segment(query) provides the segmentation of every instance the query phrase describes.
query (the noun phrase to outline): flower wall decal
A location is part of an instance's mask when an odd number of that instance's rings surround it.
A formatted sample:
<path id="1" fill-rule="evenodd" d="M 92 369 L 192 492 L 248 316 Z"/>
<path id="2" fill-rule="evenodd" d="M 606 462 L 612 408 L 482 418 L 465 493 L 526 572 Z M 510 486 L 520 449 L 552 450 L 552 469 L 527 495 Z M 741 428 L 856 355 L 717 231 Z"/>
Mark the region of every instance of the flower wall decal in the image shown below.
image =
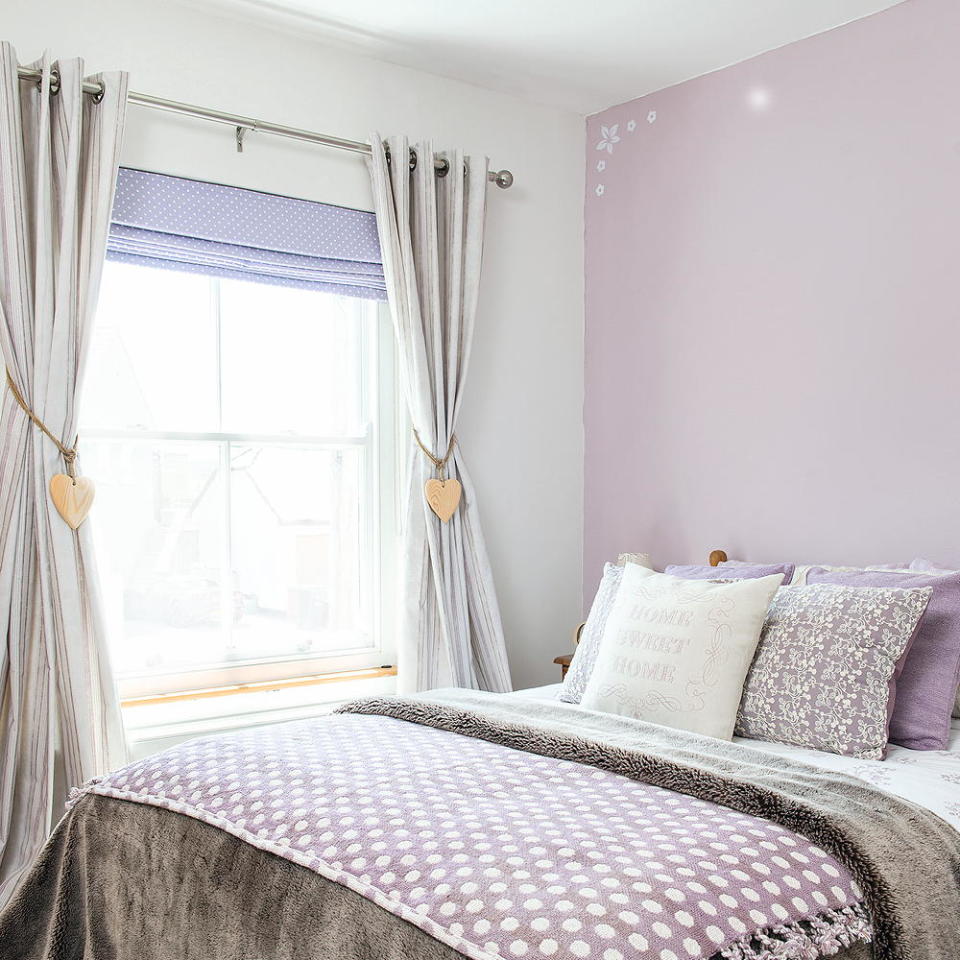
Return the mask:
<path id="1" fill-rule="evenodd" d="M 607 153 L 612 154 L 614 145 L 620 142 L 620 138 L 618 134 L 619 124 L 614 124 L 610 126 L 601 126 L 601 139 L 596 145 L 596 150 L 601 151 L 606 150 Z"/>
<path id="2" fill-rule="evenodd" d="M 614 146 L 622 142 L 621 129 L 625 137 L 627 133 L 634 134 L 637 130 L 638 124 L 642 124 L 642 112 L 639 118 L 622 119 L 622 114 L 616 123 L 608 122 L 599 126 L 599 138 L 595 143 L 594 149 L 603 155 L 595 161 L 595 169 L 598 175 L 602 175 L 608 169 L 608 165 L 612 164 L 607 155 L 613 156 Z M 606 190 L 605 183 L 594 182 L 593 191 L 597 198 L 604 197 Z M 626 151 L 626 158 L 629 159 L 630 149 L 629 144 L 638 143 L 641 138 L 629 137 L 625 142 L 622 151 Z M 647 122 L 652 125 L 657 119 L 658 115 L 656 109 L 650 109 L 646 115 Z M 592 136 L 596 136 L 595 128 Z"/>

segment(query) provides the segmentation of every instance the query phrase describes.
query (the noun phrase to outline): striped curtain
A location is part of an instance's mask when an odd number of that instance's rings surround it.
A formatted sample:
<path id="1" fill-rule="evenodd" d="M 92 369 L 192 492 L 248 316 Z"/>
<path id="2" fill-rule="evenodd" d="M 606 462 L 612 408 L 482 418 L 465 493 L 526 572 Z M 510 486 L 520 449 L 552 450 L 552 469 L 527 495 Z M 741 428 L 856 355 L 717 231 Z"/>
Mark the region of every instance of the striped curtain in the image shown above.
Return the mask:
<path id="1" fill-rule="evenodd" d="M 394 324 L 404 390 L 412 424 L 422 443 L 439 458 L 448 449 L 455 431 L 470 356 L 479 290 L 486 205 L 487 160 L 453 151 L 446 155 L 450 173 L 440 178 L 434 169 L 432 144 L 416 144 L 416 168 L 408 169 L 409 144 L 403 137 L 389 139 L 390 163 L 381 137 L 373 135 L 370 168 L 387 292 Z M 463 484 L 462 502 L 447 523 L 441 522 L 426 503 L 423 484 L 437 473 L 412 436 L 409 441 L 411 461 L 410 484 L 406 494 L 405 557 L 402 590 L 405 602 L 398 646 L 398 685 L 403 693 L 448 685 L 502 692 L 512 688 L 500 614 L 481 526 L 476 494 L 458 444 L 453 444 L 446 475 Z"/>
<path id="2" fill-rule="evenodd" d="M 3 391 L 0 421 L 0 906 L 6 900 L 63 810 L 65 790 L 123 761 L 124 745 L 118 703 L 106 655 L 88 523 L 75 532 L 58 515 L 47 493 L 51 476 L 66 471 L 57 449 L 29 420 L 8 389 Z M 42 83 L 19 81 L 16 55 L 10 44 L 0 44 L 0 349 L 7 373 L 34 412 L 68 447 L 73 445 L 78 419 L 77 402 L 103 262 L 117 172 L 126 99 L 126 75 L 113 74 L 96 77 L 106 87 L 101 103 L 83 93 L 83 64 L 78 60 L 32 64 L 43 72 Z M 59 76 L 59 92 L 50 92 L 54 70 Z"/>

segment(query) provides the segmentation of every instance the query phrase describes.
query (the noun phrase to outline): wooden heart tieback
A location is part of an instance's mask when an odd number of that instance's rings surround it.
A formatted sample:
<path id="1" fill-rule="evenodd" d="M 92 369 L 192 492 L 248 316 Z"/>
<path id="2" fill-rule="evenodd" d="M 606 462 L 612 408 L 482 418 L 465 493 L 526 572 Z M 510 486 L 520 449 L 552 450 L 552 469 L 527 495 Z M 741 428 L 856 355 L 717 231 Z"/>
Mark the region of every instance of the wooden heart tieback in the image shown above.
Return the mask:
<path id="1" fill-rule="evenodd" d="M 425 482 L 424 488 L 427 502 L 433 512 L 445 523 L 449 521 L 456 510 L 461 498 L 462 490 L 461 484 L 455 479 L 443 479 L 431 478 Z"/>
<path id="2" fill-rule="evenodd" d="M 49 487 L 51 498 L 57 510 L 70 527 L 75 530 L 83 523 L 90 511 L 95 494 L 95 485 L 89 477 L 76 477 L 72 475 L 56 474 L 51 479 Z"/>
<path id="3" fill-rule="evenodd" d="M 74 530 L 78 529 L 89 513 L 95 494 L 95 487 L 93 481 L 86 477 L 76 477 L 75 462 L 77 457 L 76 438 L 72 448 L 64 445 L 30 409 L 12 378 L 8 369 L 7 374 L 7 384 L 15 400 L 33 424 L 56 445 L 66 465 L 67 474 L 55 474 L 50 481 L 49 490 L 52 501 L 57 510 L 68 525 Z"/>
<path id="4" fill-rule="evenodd" d="M 446 524 L 456 511 L 462 497 L 462 487 L 458 480 L 446 477 L 446 467 L 453 450 L 456 439 L 456 435 L 451 435 L 447 450 L 442 458 L 435 456 L 422 442 L 416 429 L 414 429 L 415 439 L 421 450 L 436 467 L 440 477 L 428 479 L 423 486 L 428 506 Z"/>

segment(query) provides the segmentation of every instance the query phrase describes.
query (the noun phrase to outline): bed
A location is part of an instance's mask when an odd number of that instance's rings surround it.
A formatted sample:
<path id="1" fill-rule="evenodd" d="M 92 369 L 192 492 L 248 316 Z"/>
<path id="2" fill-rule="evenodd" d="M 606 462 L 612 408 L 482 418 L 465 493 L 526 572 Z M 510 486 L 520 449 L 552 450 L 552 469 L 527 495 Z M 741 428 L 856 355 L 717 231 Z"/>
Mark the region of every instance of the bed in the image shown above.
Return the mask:
<path id="1" fill-rule="evenodd" d="M 862 761 L 760 742 L 726 742 L 560 703 L 555 686 L 505 695 L 439 690 L 416 698 L 361 701 L 336 714 L 193 741 L 131 765 L 80 789 L 21 889 L 0 919 L 0 958 L 13 960 L 446 960 L 514 957 L 595 960 L 722 958 L 730 960 L 805 958 L 956 960 L 960 952 L 960 721 L 955 721 L 949 750 L 924 754 L 895 748 L 884 762 Z"/>

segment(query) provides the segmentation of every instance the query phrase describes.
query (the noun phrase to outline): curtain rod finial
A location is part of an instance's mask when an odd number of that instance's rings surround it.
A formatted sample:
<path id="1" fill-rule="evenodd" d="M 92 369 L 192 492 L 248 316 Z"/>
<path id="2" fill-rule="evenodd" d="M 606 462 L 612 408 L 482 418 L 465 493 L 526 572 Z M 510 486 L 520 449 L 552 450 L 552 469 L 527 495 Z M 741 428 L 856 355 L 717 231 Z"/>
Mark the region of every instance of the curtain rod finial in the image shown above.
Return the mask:
<path id="1" fill-rule="evenodd" d="M 491 171 L 488 178 L 493 181 L 496 185 L 502 189 L 508 189 L 514 184 L 514 177 L 511 171 L 505 169 L 498 171 Z"/>

